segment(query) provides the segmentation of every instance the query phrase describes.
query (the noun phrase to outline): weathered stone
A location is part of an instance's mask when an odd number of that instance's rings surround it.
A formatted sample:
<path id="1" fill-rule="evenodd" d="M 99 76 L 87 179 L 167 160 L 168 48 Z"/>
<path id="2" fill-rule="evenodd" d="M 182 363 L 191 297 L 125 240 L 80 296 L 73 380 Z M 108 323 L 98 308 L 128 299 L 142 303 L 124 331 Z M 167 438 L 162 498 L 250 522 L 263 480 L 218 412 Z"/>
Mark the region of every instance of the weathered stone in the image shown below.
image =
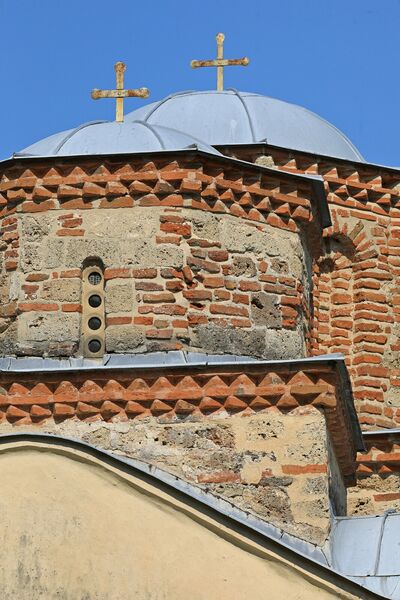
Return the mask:
<path id="1" fill-rule="evenodd" d="M 282 274 L 287 273 L 289 272 L 288 265 L 286 261 L 278 258 L 275 258 L 271 259 L 271 268 L 276 272 Z"/>
<path id="2" fill-rule="evenodd" d="M 265 333 L 266 339 L 263 356 L 263 358 L 272 359 L 291 359 L 304 357 L 306 352 L 304 339 L 298 331 L 267 329 Z"/>
<path id="3" fill-rule="evenodd" d="M 278 487 L 286 487 L 292 484 L 293 482 L 293 477 L 285 476 L 281 477 L 271 476 L 265 476 L 267 477 L 262 477 L 259 482 L 259 485 L 263 486 Z"/>
<path id="4" fill-rule="evenodd" d="M 19 297 L 21 288 L 23 280 L 23 274 L 17 271 L 11 274 L 9 278 L 9 292 L 8 297 L 10 301 L 16 301 Z"/>
<path id="5" fill-rule="evenodd" d="M 9 323 L 5 330 L 0 334 L 0 354 L 4 356 L 11 355 L 15 354 L 18 343 L 18 330 L 17 321 L 12 321 L 14 322 Z"/>
<path id="6" fill-rule="evenodd" d="M 248 223 L 239 222 L 235 219 L 224 219 L 221 223 L 221 238 L 223 244 L 229 251 L 243 253 L 253 252 L 257 257 L 274 256 L 293 256 L 293 246 L 291 242 L 292 238 L 297 239 L 297 235 L 281 231 L 268 225 L 264 225 L 261 231 Z"/>
<path id="7" fill-rule="evenodd" d="M 328 491 L 327 486 L 327 481 L 325 477 L 320 476 L 316 477 L 308 478 L 305 483 L 304 488 L 304 492 L 314 496 L 315 494 L 322 495 L 327 495 Z"/>
<path id="8" fill-rule="evenodd" d="M 288 265 L 288 273 L 298 279 L 302 279 L 304 274 L 304 270 L 302 256 L 302 252 L 297 255 L 293 252 L 292 254 L 286 255 L 286 261 Z M 306 284 L 307 288 L 310 285 L 308 281 Z M 311 279 L 311 274 L 310 277 Z"/>
<path id="9" fill-rule="evenodd" d="M 1 275 L 0 278 L 0 303 L 3 304 L 7 303 L 9 300 L 9 285 L 10 277 L 6 275 Z"/>
<path id="10" fill-rule="evenodd" d="M 133 311 L 136 305 L 135 292 L 132 282 L 126 282 L 122 283 L 116 280 L 111 280 L 107 282 L 105 290 L 105 303 L 106 313 L 131 312 Z"/>
<path id="11" fill-rule="evenodd" d="M 50 238 L 43 241 L 36 251 L 42 255 L 43 259 L 41 264 L 37 266 L 35 270 L 39 270 L 42 268 L 42 264 L 44 269 L 55 269 L 60 267 L 60 265 L 64 265 L 68 266 L 68 260 L 72 259 L 70 252 L 74 250 L 68 247 L 68 243 L 65 239 Z"/>
<path id="12" fill-rule="evenodd" d="M 12 322 L 13 321 L 9 318 L 2 318 L 1 316 L 0 321 L 0 334 L 1 334 L 6 331 Z"/>
<path id="13" fill-rule="evenodd" d="M 261 329 L 254 329 L 250 331 L 244 331 L 239 329 L 209 325 L 200 325 L 197 329 L 197 334 L 195 344 L 202 348 L 207 348 L 208 352 L 219 354 L 231 354 L 257 356 L 262 357 L 265 351 L 265 331 Z"/>
<path id="14" fill-rule="evenodd" d="M 33 271 L 37 271 L 41 270 L 43 262 L 43 251 L 40 244 L 31 242 L 24 243 L 20 253 L 21 259 L 20 263 L 22 269 L 25 273 Z"/>
<path id="15" fill-rule="evenodd" d="M 56 342 L 60 343 L 69 342 L 74 344 L 78 344 L 79 340 L 80 314 L 76 313 L 54 313 L 31 312 L 21 314 L 18 319 L 18 339 L 22 341 L 43 343 Z M 47 354 L 47 350 L 44 345 L 43 352 Z"/>
<path id="16" fill-rule="evenodd" d="M 83 221 L 82 225 L 88 237 L 100 238 L 106 240 L 117 239 L 125 241 L 128 240 L 153 238 L 158 231 L 160 210 L 154 207 L 150 208 L 136 207 L 133 209 L 116 209 L 112 211 L 96 210 L 92 210 L 87 213 L 83 213 L 82 217 Z"/>
<path id="17" fill-rule="evenodd" d="M 45 281 L 42 288 L 41 298 L 55 301 L 79 303 L 81 300 L 81 280 L 76 278 L 70 278 L 61 280 L 60 279 Z"/>
<path id="18" fill-rule="evenodd" d="M 193 235 L 199 238 L 213 241 L 215 240 L 219 240 L 220 232 L 220 220 L 215 216 L 211 214 L 203 212 L 204 213 L 198 212 L 195 214 L 192 212 L 187 211 L 187 216 L 189 216 L 192 221 Z"/>
<path id="19" fill-rule="evenodd" d="M 257 273 L 255 264 L 253 260 L 249 257 L 241 256 L 235 256 L 233 260 L 233 264 L 231 274 L 238 277 L 238 276 L 249 277 L 254 277 Z"/>
<path id="20" fill-rule="evenodd" d="M 99 257 L 103 262 L 106 267 L 122 267 L 133 266 L 136 268 L 145 268 L 155 265 L 159 267 L 179 267 L 183 265 L 183 253 L 181 249 L 175 246 L 166 246 L 161 247 L 155 244 L 155 240 L 147 239 L 143 236 L 142 238 L 129 239 L 79 239 L 75 238 L 68 241 L 66 252 L 65 265 L 71 268 L 81 266 L 82 262 L 89 256 Z"/>
<path id="21" fill-rule="evenodd" d="M 264 292 L 253 293 L 251 300 L 251 308 L 252 318 L 255 324 L 260 325 L 264 325 L 269 328 L 280 328 L 282 323 L 281 309 L 279 305 L 278 296 L 272 294 L 268 294 Z"/>
<path id="22" fill-rule="evenodd" d="M 108 326 L 106 329 L 106 351 L 110 353 L 111 352 L 125 353 L 143 351 L 144 349 L 144 332 L 138 328 L 131 325 L 117 325 L 115 326 Z"/>
<path id="23" fill-rule="evenodd" d="M 26 242 L 41 242 L 43 238 L 49 234 L 51 228 L 52 220 L 51 216 L 47 214 L 34 215 L 36 216 L 27 215 L 23 218 L 22 223 L 22 235 Z"/>
<path id="24" fill-rule="evenodd" d="M 80 267 L 85 259 L 89 257 L 97 257 L 101 259 L 106 267 L 113 266 L 122 266 L 124 262 L 120 262 L 121 248 L 122 244 L 119 240 L 111 239 L 88 239 L 75 238 L 68 240 L 66 246 L 64 263 L 66 267 L 73 268 Z M 54 268 L 55 264 L 50 267 Z"/>

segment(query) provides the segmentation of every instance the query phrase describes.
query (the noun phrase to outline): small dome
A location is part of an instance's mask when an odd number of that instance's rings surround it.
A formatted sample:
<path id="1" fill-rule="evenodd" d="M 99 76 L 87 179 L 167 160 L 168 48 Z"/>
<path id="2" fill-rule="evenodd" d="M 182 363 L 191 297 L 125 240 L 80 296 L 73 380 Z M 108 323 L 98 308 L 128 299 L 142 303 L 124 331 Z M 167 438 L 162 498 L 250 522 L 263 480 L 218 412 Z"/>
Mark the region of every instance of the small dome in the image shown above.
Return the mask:
<path id="1" fill-rule="evenodd" d="M 75 128 L 52 135 L 37 142 L 14 154 L 15 157 L 22 156 L 60 156 L 128 153 L 157 152 L 165 150 L 181 150 L 187 148 L 196 147 L 201 150 L 215 154 L 220 154 L 217 150 L 189 134 L 170 128 L 130 119 L 130 122 L 112 122 L 104 121 L 90 122 Z"/>
<path id="2" fill-rule="evenodd" d="M 248 144 L 263 142 L 273 145 L 356 161 L 363 161 L 361 154 L 341 131 L 314 113 L 300 106 L 258 94 L 227 90 L 222 92 L 214 91 L 196 92 L 192 91 L 175 94 L 157 102 L 146 105 L 126 115 L 126 121 L 138 119 L 149 124 L 175 128 L 202 139 L 211 145 Z"/>

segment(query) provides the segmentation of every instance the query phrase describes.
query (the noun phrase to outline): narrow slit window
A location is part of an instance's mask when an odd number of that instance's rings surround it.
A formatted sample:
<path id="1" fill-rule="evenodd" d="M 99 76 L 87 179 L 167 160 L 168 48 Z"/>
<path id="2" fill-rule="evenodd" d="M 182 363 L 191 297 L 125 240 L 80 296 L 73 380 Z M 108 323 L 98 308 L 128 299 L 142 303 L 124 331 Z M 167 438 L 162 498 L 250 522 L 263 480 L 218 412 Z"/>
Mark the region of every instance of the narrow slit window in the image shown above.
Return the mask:
<path id="1" fill-rule="evenodd" d="M 81 350 L 84 357 L 99 358 L 103 356 L 105 352 L 105 318 L 104 277 L 104 269 L 102 263 L 99 259 L 91 259 L 83 270 L 82 297 L 82 321 L 81 344 Z"/>

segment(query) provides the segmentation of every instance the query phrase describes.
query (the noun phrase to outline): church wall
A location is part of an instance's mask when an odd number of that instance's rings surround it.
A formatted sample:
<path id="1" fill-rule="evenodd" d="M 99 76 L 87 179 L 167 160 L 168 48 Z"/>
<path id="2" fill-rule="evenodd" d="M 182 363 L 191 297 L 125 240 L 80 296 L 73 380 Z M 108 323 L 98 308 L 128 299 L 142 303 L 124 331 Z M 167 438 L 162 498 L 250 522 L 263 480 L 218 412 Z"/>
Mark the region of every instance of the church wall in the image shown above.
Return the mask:
<path id="1" fill-rule="evenodd" d="M 207 508 L 203 511 L 193 499 L 169 492 L 162 484 L 124 468 L 109 464 L 107 460 L 96 458 L 88 452 L 63 445 L 27 442 L 2 445 L 0 456 L 2 477 L 1 562 L 2 598 L 28 600 L 41 596 L 50 599 L 119 600 L 132 597 L 142 600 L 182 599 L 241 600 L 248 597 L 257 600 L 265 599 L 267 585 L 270 600 L 306 598 L 310 600 L 326 600 L 330 598 L 371 598 L 376 596 L 351 584 L 329 571 L 307 561 L 266 538 L 261 539 L 229 519 L 220 518 Z M 20 492 L 24 481 L 24 493 Z"/>
<path id="2" fill-rule="evenodd" d="M 148 462 L 228 500 L 241 509 L 248 511 L 296 536 L 323 546 L 329 532 L 330 521 L 328 449 L 324 416 L 316 410 L 311 408 L 283 413 L 278 410 L 271 410 L 247 418 L 221 413 L 214 417 L 206 416 L 172 422 L 168 419 L 148 417 L 135 421 L 113 422 L 96 421 L 92 422 L 69 420 L 57 424 L 50 422 L 41 424 L 40 431 L 77 438 L 114 453 Z M 17 431 L 38 431 L 38 426 L 21 425 Z M 7 433 L 12 427 L 3 425 L 0 432 Z"/>
<path id="3" fill-rule="evenodd" d="M 315 308 L 315 320 L 313 353 L 342 352 L 345 356 L 351 377 L 360 423 L 366 429 L 397 427 L 400 422 L 400 347 L 399 342 L 400 310 L 400 176 L 397 170 L 326 158 L 278 149 L 268 148 L 268 156 L 260 156 L 260 151 L 242 149 L 234 155 L 283 170 L 323 175 L 326 185 L 333 226 L 324 232 L 326 249 L 324 257 L 315 265 L 313 293 Z"/>
<path id="4" fill-rule="evenodd" d="M 333 225 L 331 229 L 325 231 L 326 254 L 315 266 L 313 294 L 315 305 L 314 353 L 338 351 L 344 353 L 351 378 L 358 415 L 362 428 L 369 430 L 398 428 L 400 421 L 400 348 L 399 344 L 400 302 L 399 287 L 400 277 L 400 178 L 398 170 L 370 165 L 357 164 L 269 147 L 267 157 L 244 149 L 240 157 L 280 169 L 322 175 L 325 179 Z M 380 440 L 368 441 L 366 436 L 367 452 L 358 454 L 357 486 L 348 489 L 348 514 L 365 515 L 381 514 L 388 510 L 400 510 L 399 440 L 389 433 Z"/>
<path id="5" fill-rule="evenodd" d="M 64 356 L 79 355 L 82 312 L 82 266 L 87 257 L 99 257 L 104 263 L 106 322 L 106 352 L 143 352 L 184 349 L 214 353 L 228 353 L 280 359 L 306 356 L 310 340 L 312 303 L 310 295 L 312 264 L 314 249 L 302 226 L 318 228 L 313 218 L 305 190 L 291 189 L 285 197 L 277 182 L 261 182 L 259 174 L 249 175 L 249 185 L 226 180 L 227 174 L 206 175 L 203 169 L 180 171 L 175 163 L 158 172 L 152 162 L 135 171 L 126 165 L 113 173 L 101 166 L 88 172 L 71 165 L 62 177 L 61 168 L 24 172 L 14 179 L 3 179 L 2 190 L 6 197 L 2 223 L 2 292 L 4 303 L 1 309 L 0 350 L 1 354 Z M 270 201 L 279 195 L 278 206 L 275 210 Z"/>
<path id="6" fill-rule="evenodd" d="M 304 539 L 323 545 L 329 531 L 331 510 L 342 515 L 346 509 L 346 486 L 354 483 L 355 452 L 350 424 L 346 417 L 340 382 L 334 366 L 306 364 L 302 370 L 290 363 L 281 365 L 221 368 L 125 370 L 82 372 L 2 373 L 0 385 L 0 433 L 18 430 L 43 431 L 80 439 L 107 450 L 147 461 L 228 499 L 234 504 Z"/>
<path id="7" fill-rule="evenodd" d="M 318 211 L 312 204 L 310 183 L 281 180 L 260 171 L 226 171 L 218 164 L 180 163 L 96 163 L 32 165 L 32 170 L 20 166 L 3 176 L 0 188 L 2 236 L 0 248 L 4 303 L 1 308 L 1 355 L 79 356 L 82 318 L 82 270 L 88 257 L 100 259 L 104 273 L 106 353 L 137 353 L 173 350 L 244 355 L 273 359 L 306 357 L 311 351 L 313 328 L 312 276 L 321 250 Z M 0 390 L 1 432 L 13 426 L 80 436 L 96 445 L 152 462 L 224 497 L 304 539 L 323 545 L 330 528 L 330 510 L 346 511 L 346 486 L 354 484 L 355 460 L 354 438 L 339 400 L 333 368 L 319 365 L 309 373 L 262 374 L 226 373 L 220 377 L 179 374 L 127 375 L 120 372 L 88 375 L 39 373 L 29 376 L 3 375 Z"/>

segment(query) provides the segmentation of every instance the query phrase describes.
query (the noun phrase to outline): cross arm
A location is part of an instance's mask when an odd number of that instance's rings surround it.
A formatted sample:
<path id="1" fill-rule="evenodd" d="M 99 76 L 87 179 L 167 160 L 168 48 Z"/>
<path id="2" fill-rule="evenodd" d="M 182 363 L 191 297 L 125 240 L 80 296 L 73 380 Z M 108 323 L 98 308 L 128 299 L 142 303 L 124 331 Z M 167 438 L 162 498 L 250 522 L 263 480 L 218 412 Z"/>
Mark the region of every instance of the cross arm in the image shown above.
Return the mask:
<path id="1" fill-rule="evenodd" d="M 91 93 L 92 99 L 111 98 L 119 98 L 134 97 L 147 98 L 149 95 L 149 89 L 144 87 L 137 89 L 120 90 L 116 89 L 112 90 L 107 90 L 93 89 Z"/>
<path id="2" fill-rule="evenodd" d="M 238 66 L 246 66 L 250 63 L 249 58 L 245 57 L 238 59 L 224 59 L 202 60 L 192 60 L 190 64 L 192 68 L 207 67 L 215 67 Z"/>

